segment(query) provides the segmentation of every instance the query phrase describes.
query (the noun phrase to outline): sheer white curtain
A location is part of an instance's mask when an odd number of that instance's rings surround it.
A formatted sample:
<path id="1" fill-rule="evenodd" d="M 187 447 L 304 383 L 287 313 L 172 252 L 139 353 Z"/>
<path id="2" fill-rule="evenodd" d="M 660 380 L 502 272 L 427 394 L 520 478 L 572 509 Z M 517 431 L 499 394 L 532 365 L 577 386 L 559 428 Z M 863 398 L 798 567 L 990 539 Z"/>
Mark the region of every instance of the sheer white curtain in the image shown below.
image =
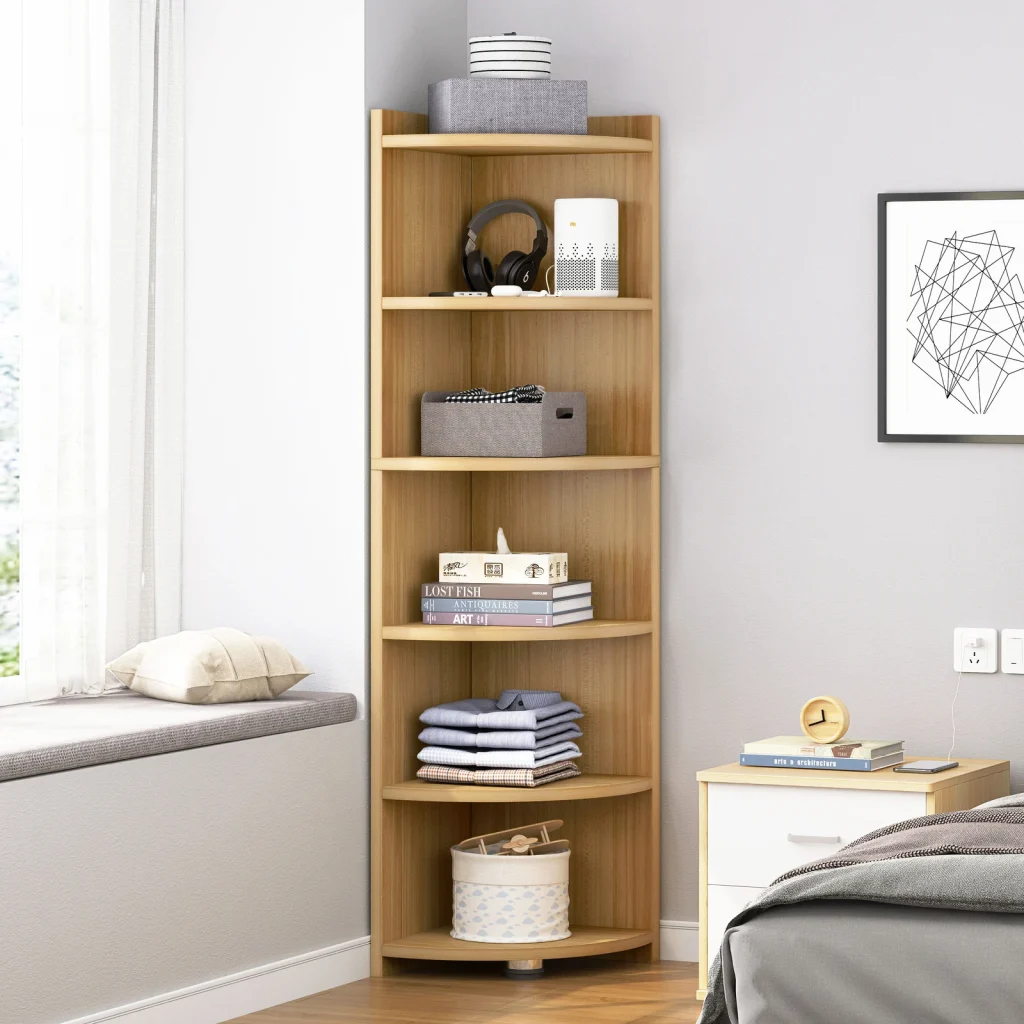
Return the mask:
<path id="1" fill-rule="evenodd" d="M 182 208 L 183 0 L 25 0 L 23 7 L 23 151 L 24 169 L 22 427 L 22 671 L 30 698 L 102 691 L 104 661 L 142 639 L 178 628 L 180 600 Z"/>

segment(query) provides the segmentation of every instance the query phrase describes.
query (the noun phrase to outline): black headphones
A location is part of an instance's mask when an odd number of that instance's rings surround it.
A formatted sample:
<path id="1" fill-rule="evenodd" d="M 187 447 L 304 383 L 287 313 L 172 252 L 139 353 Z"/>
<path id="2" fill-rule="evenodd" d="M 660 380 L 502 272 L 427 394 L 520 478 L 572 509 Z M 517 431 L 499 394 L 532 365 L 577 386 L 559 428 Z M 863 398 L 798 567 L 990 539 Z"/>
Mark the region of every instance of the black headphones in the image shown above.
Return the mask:
<path id="1" fill-rule="evenodd" d="M 476 214 L 465 229 L 462 261 L 465 278 L 471 290 L 490 293 L 493 285 L 519 285 L 524 291 L 532 290 L 539 275 L 540 264 L 547 251 L 548 234 L 542 219 L 534 208 L 520 200 L 501 200 L 488 204 Z M 531 216 L 537 225 L 537 232 L 530 255 L 517 250 L 511 251 L 503 258 L 495 271 L 489 258 L 476 244 L 478 233 L 491 221 L 507 213 L 521 213 Z"/>

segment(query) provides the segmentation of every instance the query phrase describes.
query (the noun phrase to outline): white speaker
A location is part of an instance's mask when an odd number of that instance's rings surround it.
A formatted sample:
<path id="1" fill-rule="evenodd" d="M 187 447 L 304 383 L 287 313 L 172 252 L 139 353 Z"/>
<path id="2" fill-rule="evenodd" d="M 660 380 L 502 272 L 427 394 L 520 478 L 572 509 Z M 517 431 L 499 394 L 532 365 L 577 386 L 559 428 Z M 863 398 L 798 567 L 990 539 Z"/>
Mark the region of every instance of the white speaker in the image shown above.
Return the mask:
<path id="1" fill-rule="evenodd" d="M 555 199 L 554 207 L 555 261 L 555 294 L 562 296 L 618 297 L 618 201 L 613 199 L 593 198 Z"/>

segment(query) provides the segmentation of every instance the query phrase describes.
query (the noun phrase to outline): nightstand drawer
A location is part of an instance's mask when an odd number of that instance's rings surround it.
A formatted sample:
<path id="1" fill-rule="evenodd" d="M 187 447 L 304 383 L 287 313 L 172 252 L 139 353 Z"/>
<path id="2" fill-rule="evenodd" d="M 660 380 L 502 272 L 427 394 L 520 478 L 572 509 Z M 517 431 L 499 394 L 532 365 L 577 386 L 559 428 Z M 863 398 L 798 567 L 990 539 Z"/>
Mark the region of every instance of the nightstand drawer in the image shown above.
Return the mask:
<path id="1" fill-rule="evenodd" d="M 708 884 L 762 888 L 786 871 L 832 854 L 843 845 L 875 829 L 926 813 L 926 797 L 922 793 L 887 791 L 709 783 L 707 805 Z"/>
<path id="2" fill-rule="evenodd" d="M 749 903 L 759 896 L 764 890 L 760 888 L 717 885 L 709 885 L 707 892 L 707 941 L 710 960 L 719 951 L 724 933 L 731 919 Z"/>

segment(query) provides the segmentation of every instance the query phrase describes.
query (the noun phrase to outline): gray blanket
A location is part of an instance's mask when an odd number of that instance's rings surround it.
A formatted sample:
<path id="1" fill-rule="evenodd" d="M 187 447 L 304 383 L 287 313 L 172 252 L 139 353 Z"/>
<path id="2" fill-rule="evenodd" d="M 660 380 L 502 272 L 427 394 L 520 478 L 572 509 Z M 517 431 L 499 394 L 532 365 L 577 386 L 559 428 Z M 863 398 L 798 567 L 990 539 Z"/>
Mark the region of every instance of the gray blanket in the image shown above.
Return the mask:
<path id="1" fill-rule="evenodd" d="M 842 848 L 832 857 L 803 866 L 782 876 L 730 922 L 730 929 L 773 907 L 816 900 L 859 900 L 909 906 L 1024 914 L 1024 794 L 1016 794 L 975 809 L 921 817 L 876 830 Z M 720 952 L 709 970 L 708 992 L 698 1024 L 729 1024 L 725 999 Z"/>

